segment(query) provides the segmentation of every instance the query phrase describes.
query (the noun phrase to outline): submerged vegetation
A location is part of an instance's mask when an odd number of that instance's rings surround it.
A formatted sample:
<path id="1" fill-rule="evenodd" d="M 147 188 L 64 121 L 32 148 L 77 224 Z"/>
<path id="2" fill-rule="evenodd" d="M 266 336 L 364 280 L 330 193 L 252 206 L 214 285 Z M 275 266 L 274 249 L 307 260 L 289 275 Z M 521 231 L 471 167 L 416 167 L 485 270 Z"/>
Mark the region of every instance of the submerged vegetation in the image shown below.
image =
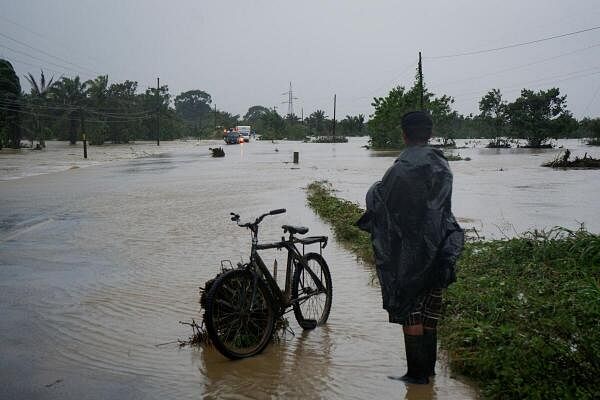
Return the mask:
<path id="1" fill-rule="evenodd" d="M 225 157 L 225 153 L 221 146 L 216 148 L 209 148 L 209 151 L 211 151 L 211 155 L 216 158 Z"/>
<path id="2" fill-rule="evenodd" d="M 539 148 L 549 147 L 548 140 L 567 137 L 591 137 L 599 134 L 600 119 L 585 118 L 578 122 L 567 108 L 566 95 L 561 96 L 558 88 L 535 91 L 523 88 L 519 96 L 511 103 L 504 100 L 499 89 L 492 89 L 479 100 L 479 114 L 464 116 L 451 109 L 455 98 L 445 94 L 436 96 L 423 86 L 423 105 L 420 104 L 421 90 L 418 78 L 410 89 L 400 86 L 391 89 L 386 97 L 373 98 L 374 113 L 368 123 L 371 146 L 376 149 L 404 147 L 400 126 L 401 117 L 405 112 L 423 109 L 430 113 L 434 122 L 434 135 L 443 142 L 445 148 L 457 138 L 484 138 L 491 139 L 487 147 L 496 148 L 509 148 L 512 141 L 522 140 L 526 143 L 524 147 Z"/>
<path id="3" fill-rule="evenodd" d="M 440 328 L 441 346 L 448 351 L 450 364 L 453 370 L 476 381 L 487 399 L 524 398 L 564 398 L 593 399 L 600 390 L 600 307 L 600 236 L 582 230 L 571 231 L 560 227 L 547 232 L 534 231 L 512 239 L 468 242 L 458 264 L 458 281 L 447 290 L 444 315 Z M 336 197 L 331 186 L 324 182 L 315 182 L 308 186 L 308 202 L 318 215 L 331 224 L 336 237 L 366 263 L 373 264 L 373 258 L 369 236 L 354 225 L 363 210 L 356 204 Z"/>
<path id="4" fill-rule="evenodd" d="M 347 143 L 348 141 L 347 137 L 343 136 L 320 136 L 311 140 L 311 142 L 316 143 Z"/>
<path id="5" fill-rule="evenodd" d="M 576 157 L 572 160 L 570 160 L 571 152 L 567 148 L 564 153 L 560 154 L 553 160 L 541 165 L 545 167 L 560 168 L 587 169 L 600 169 L 600 159 L 596 159 L 588 156 L 586 152 L 582 158 Z"/>
<path id="6" fill-rule="evenodd" d="M 449 161 L 469 161 L 472 159 L 469 157 L 464 157 L 464 158 L 458 154 L 444 154 L 445 158 Z"/>
<path id="7" fill-rule="evenodd" d="M 587 144 L 591 146 L 600 146 L 600 138 L 595 138 L 588 140 Z"/>

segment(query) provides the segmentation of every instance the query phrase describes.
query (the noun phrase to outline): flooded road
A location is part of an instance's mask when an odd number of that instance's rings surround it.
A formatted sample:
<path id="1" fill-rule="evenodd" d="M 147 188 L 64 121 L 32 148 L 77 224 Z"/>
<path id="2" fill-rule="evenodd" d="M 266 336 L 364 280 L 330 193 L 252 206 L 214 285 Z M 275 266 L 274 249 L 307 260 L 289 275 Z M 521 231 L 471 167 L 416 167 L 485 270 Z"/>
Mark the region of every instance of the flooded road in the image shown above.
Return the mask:
<path id="1" fill-rule="evenodd" d="M 268 218 L 262 223 L 260 236 L 266 241 L 279 239 L 283 223 L 310 226 L 310 234 L 332 235 L 328 227 L 306 207 L 304 187 L 313 180 L 329 179 L 342 197 L 362 203 L 366 189 L 385 172 L 394 159 L 361 149 L 366 139 L 354 139 L 345 145 L 255 142 L 225 148 L 226 158 L 209 158 L 210 142 L 179 142 L 160 147 L 163 154 L 134 159 L 97 158 L 94 166 L 44 174 L 35 173 L 12 158 L 12 172 L 5 172 L 0 187 L 0 377 L 0 391 L 5 398 L 49 399 L 80 398 L 209 398 L 261 399 L 266 398 L 364 398 L 453 399 L 475 398 L 477 394 L 470 386 L 452 377 L 446 366 L 438 364 L 438 374 L 431 385 L 412 387 L 387 379 L 387 375 L 405 373 L 401 327 L 387 323 L 378 288 L 370 284 L 370 270 L 332 240 L 323 253 L 329 264 L 333 281 L 333 304 L 328 326 L 304 334 L 291 316 L 290 323 L 295 334 L 267 348 L 262 356 L 231 363 L 215 351 L 179 347 L 173 340 L 187 338 L 192 330 L 178 322 L 199 319 L 198 286 L 218 272 L 221 259 L 248 259 L 249 234 L 229 221 L 229 211 L 239 212 L 243 220 L 275 208 L 287 207 L 288 213 Z M 538 166 L 554 156 L 557 151 L 491 150 L 478 148 L 456 150 L 473 161 L 451 163 L 455 176 L 454 210 L 465 226 L 472 225 L 488 237 L 536 227 L 574 226 L 583 221 L 591 231 L 599 232 L 600 171 L 556 171 Z M 275 257 L 282 266 L 286 254 L 274 251 L 265 255 L 268 266 Z M 592 151 L 570 140 L 571 151 Z M 291 164 L 292 151 L 300 151 L 300 165 Z"/>

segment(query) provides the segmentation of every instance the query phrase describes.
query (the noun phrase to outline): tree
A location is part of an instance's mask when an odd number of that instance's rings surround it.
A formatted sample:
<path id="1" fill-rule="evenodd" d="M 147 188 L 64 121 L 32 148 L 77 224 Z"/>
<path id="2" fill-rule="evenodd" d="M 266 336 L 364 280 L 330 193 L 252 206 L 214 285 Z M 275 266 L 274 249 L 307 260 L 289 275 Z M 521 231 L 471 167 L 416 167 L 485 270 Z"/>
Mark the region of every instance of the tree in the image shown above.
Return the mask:
<path id="1" fill-rule="evenodd" d="M 31 87 L 30 92 L 30 106 L 33 116 L 34 128 L 37 133 L 37 138 L 40 146 L 45 148 L 44 131 L 44 126 L 43 107 L 48 104 L 48 101 L 52 88 L 56 82 L 53 82 L 54 76 L 47 82 L 43 70 L 41 70 L 41 74 L 39 84 L 31 73 L 29 73 L 25 76 Z M 31 140 L 32 148 L 35 138 L 32 134 Z"/>
<path id="2" fill-rule="evenodd" d="M 189 91 L 183 92 L 176 96 L 174 102 L 176 113 L 182 118 L 194 122 L 198 122 L 210 113 L 210 105 L 212 102 L 211 95 L 201 90 L 191 90 Z"/>
<path id="3" fill-rule="evenodd" d="M 108 75 L 101 75 L 93 79 L 85 82 L 86 90 L 87 104 L 96 110 L 93 113 L 96 120 L 103 121 L 88 125 L 86 132 L 82 132 L 82 134 L 86 134 L 89 140 L 91 145 L 103 145 L 109 130 L 108 118 L 108 113 L 113 111 L 108 108 L 109 96 Z"/>
<path id="4" fill-rule="evenodd" d="M 392 89 L 386 97 L 382 97 L 374 98 L 372 105 L 375 110 L 369 122 L 370 141 L 372 146 L 376 148 L 403 148 L 404 144 L 401 133 L 401 118 L 407 112 L 419 109 L 419 101 L 420 89 L 416 82 L 411 89 L 407 91 L 404 87 L 398 86 Z M 424 91 L 424 100 L 427 101 L 429 94 Z"/>
<path id="5" fill-rule="evenodd" d="M 363 114 L 359 114 L 358 116 L 354 116 L 346 115 L 345 119 L 341 120 L 339 123 L 340 132 L 344 135 L 349 136 L 360 136 L 364 134 L 365 123 L 365 119 Z"/>
<path id="6" fill-rule="evenodd" d="M 597 146 L 600 145 L 600 118 L 596 118 L 590 121 L 590 132 L 591 130 L 592 137 L 588 142 L 588 144 Z"/>
<path id="7" fill-rule="evenodd" d="M 20 118 L 21 110 L 21 106 L 20 102 L 21 96 L 21 88 L 20 81 L 14 70 L 12 65 L 8 60 L 0 59 L 0 131 L 1 137 L 0 148 L 3 142 L 7 142 L 7 145 L 12 148 L 20 148 L 21 136 Z"/>
<path id="8" fill-rule="evenodd" d="M 65 107 L 65 115 L 69 122 L 69 141 L 73 146 L 77 141 L 77 128 L 81 115 L 81 109 L 84 105 L 86 97 L 86 84 L 81 82 L 79 75 L 73 78 L 64 77 L 52 87 L 51 92 L 57 102 Z"/>
<path id="9" fill-rule="evenodd" d="M 326 124 L 327 116 L 323 110 L 318 109 L 311 114 L 307 119 L 307 124 L 312 135 L 313 131 L 317 135 L 323 134 L 326 130 Z"/>
<path id="10" fill-rule="evenodd" d="M 395 87 L 389 92 L 387 97 L 374 98 L 372 105 L 375 109 L 368 124 L 371 145 L 376 148 L 403 148 L 404 144 L 401 133 L 401 119 L 404 114 L 411 111 L 420 110 L 421 89 L 418 77 L 409 91 L 402 86 Z M 445 143 L 452 143 L 457 129 L 458 114 L 450 108 L 455 99 L 446 95 L 435 97 L 423 84 L 423 105 L 425 110 L 430 112 L 434 123 L 434 135 L 443 137 Z"/>
<path id="11" fill-rule="evenodd" d="M 186 127 L 187 132 L 189 136 L 196 136 L 200 137 L 203 123 L 207 123 L 210 115 L 211 110 L 210 105 L 212 102 L 211 95 L 201 90 L 191 90 L 181 93 L 175 97 L 174 103 L 177 116 L 182 119 L 182 121 Z"/>
<path id="12" fill-rule="evenodd" d="M 565 129 L 565 121 L 569 119 L 570 113 L 566 108 L 566 96 L 560 96 L 560 92 L 558 88 L 552 88 L 545 91 L 541 90 L 537 92 L 525 89 L 521 90 L 521 96 L 512 103 L 508 104 L 508 115 L 513 133 L 518 137 L 526 140 L 528 147 L 538 148 L 544 146 L 548 139 L 563 129 Z"/>
<path id="13" fill-rule="evenodd" d="M 282 139 L 284 136 L 285 126 L 285 122 L 283 118 L 279 115 L 275 109 L 270 110 L 266 109 L 268 110 L 262 114 L 260 118 L 261 134 L 261 138 L 266 139 Z"/>
<path id="14" fill-rule="evenodd" d="M 499 89 L 492 89 L 480 100 L 479 105 L 480 114 L 479 116 L 484 125 L 488 127 L 491 131 L 491 140 L 488 147 L 508 147 L 508 143 L 502 138 L 505 134 L 508 119 L 507 112 L 507 103 L 503 101 L 501 93 Z"/>
<path id="15" fill-rule="evenodd" d="M 251 125 L 255 125 L 262 117 L 270 112 L 271 111 L 267 108 L 263 106 L 259 105 L 255 105 L 250 107 L 247 112 L 243 117 L 244 121 L 245 121 Z"/>
<path id="16" fill-rule="evenodd" d="M 434 98 L 432 93 L 431 95 L 426 97 L 425 109 L 429 111 L 432 117 L 434 125 L 433 135 L 434 135 L 442 138 L 444 147 L 455 146 L 455 139 L 457 135 L 459 126 L 459 117 L 457 112 L 451 109 L 451 105 L 454 103 L 454 99 L 450 96 L 444 95 Z"/>

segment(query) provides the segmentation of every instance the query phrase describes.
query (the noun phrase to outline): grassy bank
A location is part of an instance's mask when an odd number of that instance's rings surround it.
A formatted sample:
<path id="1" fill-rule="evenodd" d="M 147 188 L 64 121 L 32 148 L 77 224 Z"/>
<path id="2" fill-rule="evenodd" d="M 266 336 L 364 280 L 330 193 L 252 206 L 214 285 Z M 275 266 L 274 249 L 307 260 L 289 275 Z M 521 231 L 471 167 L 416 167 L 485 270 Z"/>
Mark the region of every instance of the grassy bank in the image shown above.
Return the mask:
<path id="1" fill-rule="evenodd" d="M 445 297 L 445 316 L 440 327 L 441 346 L 447 350 L 453 371 L 473 379 L 480 385 L 484 397 L 494 399 L 534 398 L 593 399 L 600 391 L 600 258 L 600 237 L 582 230 L 573 232 L 563 229 L 556 229 L 547 233 L 533 232 L 515 239 L 468 243 L 458 263 L 458 281 L 449 288 Z M 336 237 L 366 262 L 372 262 L 372 252 L 368 236 L 353 225 L 362 212 L 358 205 L 336 197 L 330 187 L 323 183 L 313 183 L 308 188 L 308 203 L 323 219 L 332 224 Z"/>

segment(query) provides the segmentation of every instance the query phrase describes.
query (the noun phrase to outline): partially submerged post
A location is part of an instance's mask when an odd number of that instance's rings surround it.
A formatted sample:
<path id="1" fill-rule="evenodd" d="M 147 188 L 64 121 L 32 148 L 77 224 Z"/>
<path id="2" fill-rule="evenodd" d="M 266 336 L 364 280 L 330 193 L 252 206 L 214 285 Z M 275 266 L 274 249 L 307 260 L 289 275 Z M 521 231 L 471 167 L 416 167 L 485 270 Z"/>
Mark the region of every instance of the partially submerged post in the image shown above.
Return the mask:
<path id="1" fill-rule="evenodd" d="M 299 162 L 299 152 L 294 152 L 293 155 L 293 162 L 294 164 L 298 164 Z"/>
<path id="2" fill-rule="evenodd" d="M 80 115 L 80 127 L 82 135 L 83 145 L 84 155 L 84 159 L 87 159 L 87 141 L 85 131 L 85 121 L 84 112 L 82 108 L 81 107 L 79 111 Z"/>
<path id="3" fill-rule="evenodd" d="M 336 94 L 334 94 L 334 104 L 333 123 L 333 130 L 332 128 L 333 143 L 335 143 L 335 139 L 336 121 Z"/>
<path id="4" fill-rule="evenodd" d="M 158 76 L 157 79 L 157 87 L 156 91 L 157 109 L 156 119 L 157 139 L 157 146 L 160 146 L 160 92 L 159 94 L 160 88 L 160 81 Z"/>

